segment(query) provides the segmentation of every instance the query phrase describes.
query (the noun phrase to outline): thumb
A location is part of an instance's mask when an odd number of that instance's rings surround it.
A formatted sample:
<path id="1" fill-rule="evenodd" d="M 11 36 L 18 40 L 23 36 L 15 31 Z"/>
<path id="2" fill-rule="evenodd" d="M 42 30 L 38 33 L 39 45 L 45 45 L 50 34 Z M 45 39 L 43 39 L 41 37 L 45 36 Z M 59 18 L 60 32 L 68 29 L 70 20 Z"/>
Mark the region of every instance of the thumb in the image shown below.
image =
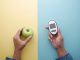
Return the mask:
<path id="1" fill-rule="evenodd" d="M 31 35 L 26 39 L 24 40 L 26 44 L 32 39 L 32 35 Z"/>

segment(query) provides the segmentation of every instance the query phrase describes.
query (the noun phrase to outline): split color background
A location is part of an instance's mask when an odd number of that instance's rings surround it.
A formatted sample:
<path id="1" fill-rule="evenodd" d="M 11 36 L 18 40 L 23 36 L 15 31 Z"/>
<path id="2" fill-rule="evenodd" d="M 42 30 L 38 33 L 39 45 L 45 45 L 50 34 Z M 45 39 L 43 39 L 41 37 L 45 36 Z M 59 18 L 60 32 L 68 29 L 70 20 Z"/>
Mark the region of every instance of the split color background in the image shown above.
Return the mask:
<path id="1" fill-rule="evenodd" d="M 32 40 L 24 49 L 22 55 L 22 60 L 54 60 L 58 57 L 57 56 L 55 49 L 53 48 L 48 40 L 48 31 L 44 29 L 44 25 L 48 24 L 49 20 L 54 19 L 57 23 L 59 27 L 61 30 L 62 34 L 64 38 L 64 42 L 66 50 L 73 56 L 74 60 L 79 60 L 80 58 L 80 52 L 79 54 L 80 48 L 80 25 L 79 27 L 80 23 L 80 1 L 78 0 L 0 0 L 0 60 L 5 60 L 5 58 L 6 56 L 10 57 L 14 56 L 13 55 L 14 48 L 13 41 L 12 39 L 15 34 L 17 30 L 25 26 L 30 27 L 32 27 L 34 31 L 34 36 Z"/>

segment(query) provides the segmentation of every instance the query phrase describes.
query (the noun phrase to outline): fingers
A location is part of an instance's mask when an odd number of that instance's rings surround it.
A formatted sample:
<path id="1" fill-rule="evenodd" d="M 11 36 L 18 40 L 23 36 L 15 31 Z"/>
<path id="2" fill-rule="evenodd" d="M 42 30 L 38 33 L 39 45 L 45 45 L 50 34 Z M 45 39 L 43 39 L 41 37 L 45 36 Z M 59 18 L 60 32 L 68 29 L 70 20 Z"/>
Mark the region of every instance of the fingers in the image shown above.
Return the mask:
<path id="1" fill-rule="evenodd" d="M 59 28 L 58 29 L 58 34 L 61 34 L 61 32 Z"/>
<path id="2" fill-rule="evenodd" d="M 21 31 L 22 30 L 18 30 L 16 34 L 16 36 L 19 36 Z"/>
<path id="3" fill-rule="evenodd" d="M 53 37 L 51 33 L 49 31 L 49 36 L 52 40 Z"/>
<path id="4" fill-rule="evenodd" d="M 21 30 L 18 30 L 14 37 L 13 38 L 18 40 L 19 38 L 20 40 L 20 34 Z"/>
<path id="5" fill-rule="evenodd" d="M 48 39 L 50 40 L 51 43 L 53 41 L 48 35 Z"/>
<path id="6" fill-rule="evenodd" d="M 49 31 L 49 39 L 52 43 L 55 39 L 55 38 Z"/>
<path id="7" fill-rule="evenodd" d="M 21 29 L 19 29 L 16 33 L 14 37 L 13 36 L 13 40 L 17 40 L 17 41 L 21 40 L 20 37 Z"/>
<path id="8" fill-rule="evenodd" d="M 58 27 L 58 37 L 61 37 L 62 35 L 60 29 Z"/>
<path id="9" fill-rule="evenodd" d="M 31 40 L 33 36 L 31 35 L 26 39 L 24 40 L 26 44 Z"/>

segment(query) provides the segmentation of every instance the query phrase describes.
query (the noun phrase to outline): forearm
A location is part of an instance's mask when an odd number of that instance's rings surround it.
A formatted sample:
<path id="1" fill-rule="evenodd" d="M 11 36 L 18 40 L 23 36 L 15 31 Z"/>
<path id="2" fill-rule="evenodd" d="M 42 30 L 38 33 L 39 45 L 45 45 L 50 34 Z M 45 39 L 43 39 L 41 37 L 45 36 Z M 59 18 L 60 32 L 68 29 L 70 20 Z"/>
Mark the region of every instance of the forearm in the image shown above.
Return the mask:
<path id="1" fill-rule="evenodd" d="M 13 59 L 17 60 L 21 60 L 21 51 L 16 49 L 14 51 Z"/>

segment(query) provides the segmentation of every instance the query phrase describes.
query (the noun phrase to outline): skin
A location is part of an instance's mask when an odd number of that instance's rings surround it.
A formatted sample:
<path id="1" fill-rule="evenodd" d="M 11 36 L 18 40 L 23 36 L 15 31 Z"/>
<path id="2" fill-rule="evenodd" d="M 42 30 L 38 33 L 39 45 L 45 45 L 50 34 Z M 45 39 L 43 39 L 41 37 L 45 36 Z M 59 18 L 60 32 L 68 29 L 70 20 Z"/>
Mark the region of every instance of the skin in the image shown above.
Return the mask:
<path id="1" fill-rule="evenodd" d="M 57 53 L 58 57 L 62 57 L 62 56 L 66 55 L 67 52 L 66 51 L 64 47 L 64 44 L 62 35 L 59 29 L 58 28 L 58 32 L 56 36 L 55 34 L 54 37 L 49 31 L 49 40 L 54 48 L 55 48 Z M 20 37 L 20 34 L 21 30 L 17 31 L 17 32 L 13 39 L 15 48 L 14 52 L 13 59 L 17 60 L 21 60 L 21 53 L 23 49 L 29 42 L 32 38 L 32 36 L 30 36 L 24 40 L 23 41 Z"/>
<path id="2" fill-rule="evenodd" d="M 14 52 L 13 59 L 17 60 L 21 60 L 21 53 L 24 48 L 29 42 L 32 38 L 32 36 L 30 36 L 24 40 L 20 38 L 20 34 L 21 30 L 18 30 L 14 37 L 13 36 L 14 48 L 15 46 Z"/>
<path id="3" fill-rule="evenodd" d="M 62 57 L 62 56 L 66 55 L 67 52 L 66 51 L 64 47 L 64 41 L 62 35 L 60 31 L 60 29 L 58 29 L 58 33 L 56 35 L 52 35 L 49 31 L 49 40 L 54 48 L 55 48 L 57 53 L 58 57 Z"/>

